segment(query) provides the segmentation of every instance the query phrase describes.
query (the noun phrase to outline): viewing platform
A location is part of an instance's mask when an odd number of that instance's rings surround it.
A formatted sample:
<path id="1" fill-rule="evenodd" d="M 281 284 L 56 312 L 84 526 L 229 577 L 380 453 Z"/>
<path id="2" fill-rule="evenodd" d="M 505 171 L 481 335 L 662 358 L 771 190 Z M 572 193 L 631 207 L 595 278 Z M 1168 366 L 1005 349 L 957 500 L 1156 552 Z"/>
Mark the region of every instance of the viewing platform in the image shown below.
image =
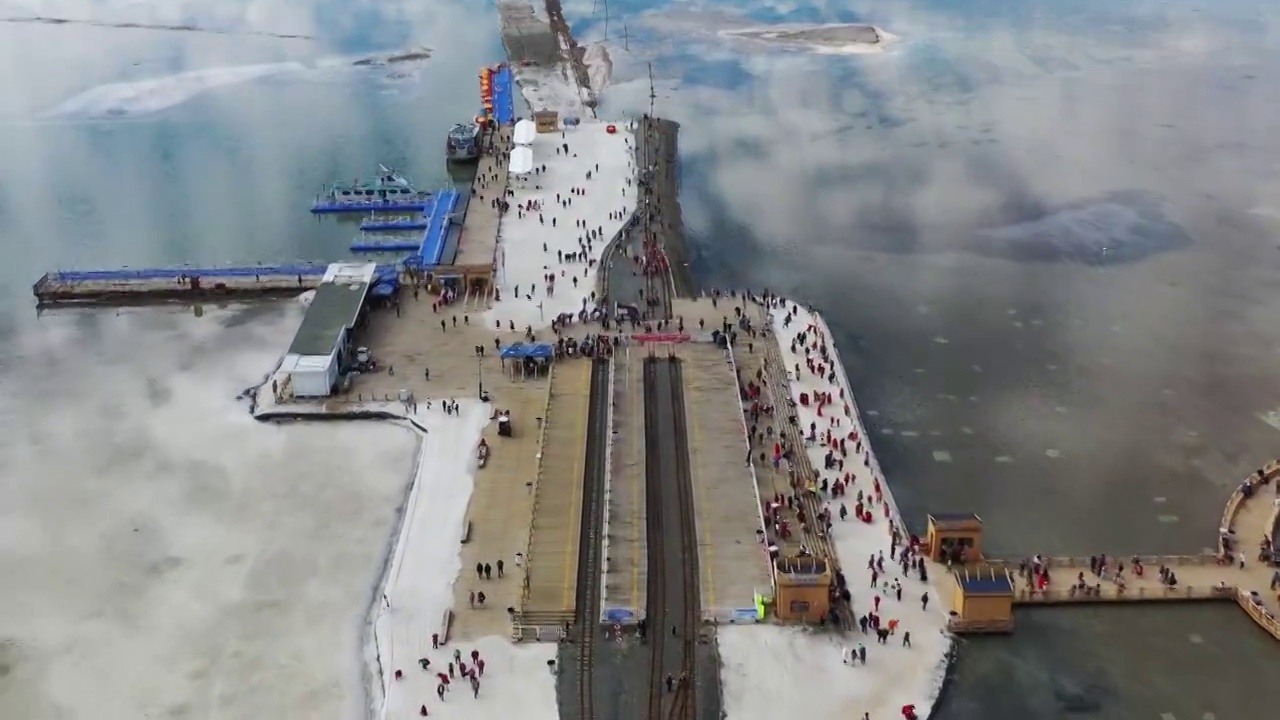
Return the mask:
<path id="1" fill-rule="evenodd" d="M 233 297 L 277 297 L 294 295 L 318 286 L 328 267 L 328 263 L 282 266 L 253 266 L 210 268 L 185 267 L 53 272 L 46 273 L 32 287 L 39 306 L 67 304 L 105 304 L 112 305 L 172 301 L 191 301 Z"/>
<path id="2" fill-rule="evenodd" d="M 1234 601 L 1263 629 L 1280 641 L 1280 563 L 1273 547 L 1280 518 L 1280 480 L 1280 461 L 1273 461 L 1246 479 L 1231 495 L 1223 515 L 1217 553 L 1190 555 L 1113 555 L 1086 557 L 1039 557 L 1041 573 L 1036 572 L 1034 559 L 995 559 L 982 556 L 982 519 L 972 514 L 930 514 L 925 551 L 933 562 L 933 584 L 942 597 L 951 599 L 950 630 L 959 633 L 1011 632 L 1014 628 L 1014 607 L 1021 606 L 1138 602 Z M 962 563 L 942 564 L 948 556 L 979 559 Z"/>

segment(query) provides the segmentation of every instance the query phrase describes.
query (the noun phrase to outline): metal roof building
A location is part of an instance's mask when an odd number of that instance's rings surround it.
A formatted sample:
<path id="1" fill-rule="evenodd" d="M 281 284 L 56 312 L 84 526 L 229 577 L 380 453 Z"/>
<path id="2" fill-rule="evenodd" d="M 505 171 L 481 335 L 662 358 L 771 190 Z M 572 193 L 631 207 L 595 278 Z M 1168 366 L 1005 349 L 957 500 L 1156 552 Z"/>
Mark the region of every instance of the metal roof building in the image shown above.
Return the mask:
<path id="1" fill-rule="evenodd" d="M 323 397 L 332 394 L 342 368 L 352 355 L 351 336 L 363 310 L 376 272 L 376 263 L 335 263 L 330 265 L 312 300 L 276 375 L 278 383 L 293 397 Z"/>

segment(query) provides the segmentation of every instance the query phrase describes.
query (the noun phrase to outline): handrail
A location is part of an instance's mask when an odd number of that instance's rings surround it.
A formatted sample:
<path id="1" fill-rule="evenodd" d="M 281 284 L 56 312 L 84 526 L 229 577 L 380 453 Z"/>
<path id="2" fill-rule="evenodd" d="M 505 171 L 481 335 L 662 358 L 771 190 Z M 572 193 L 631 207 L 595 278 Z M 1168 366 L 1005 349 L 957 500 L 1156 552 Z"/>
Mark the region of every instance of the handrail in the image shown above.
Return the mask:
<path id="1" fill-rule="evenodd" d="M 1239 594 L 1235 587 L 1198 586 L 1125 587 L 1111 584 L 1103 586 L 1099 593 L 1094 593 L 1060 588 L 1041 590 L 1033 590 L 1025 587 L 1019 590 L 1015 599 L 1019 604 L 1113 602 L 1120 600 L 1228 600 Z"/>
<path id="2" fill-rule="evenodd" d="M 1135 555 L 1116 558 L 1127 563 L 1135 556 L 1144 566 L 1153 567 L 1163 565 L 1167 566 L 1186 565 L 1202 565 L 1218 563 L 1218 555 L 1211 553 L 1185 555 Z M 1096 560 L 1096 558 L 1073 556 L 1052 556 L 1041 558 L 1047 569 L 1064 568 L 1091 568 L 1090 560 Z M 995 558 L 983 557 L 983 564 L 1006 570 L 1016 569 L 1023 559 Z"/>
<path id="3" fill-rule="evenodd" d="M 1237 602 L 1252 619 L 1272 635 L 1275 639 L 1280 640 L 1280 622 L 1265 613 L 1263 608 L 1253 603 L 1247 592 L 1238 589 L 1235 596 Z"/>

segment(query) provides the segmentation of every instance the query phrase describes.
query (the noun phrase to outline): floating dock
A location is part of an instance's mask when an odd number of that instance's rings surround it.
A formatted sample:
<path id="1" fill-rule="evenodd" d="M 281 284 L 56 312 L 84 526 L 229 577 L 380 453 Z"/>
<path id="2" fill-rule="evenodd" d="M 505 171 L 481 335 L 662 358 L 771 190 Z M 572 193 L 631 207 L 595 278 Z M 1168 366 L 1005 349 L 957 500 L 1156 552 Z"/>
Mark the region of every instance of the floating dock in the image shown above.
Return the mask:
<path id="1" fill-rule="evenodd" d="M 367 240 L 359 239 L 350 246 L 349 250 L 354 253 L 406 252 L 418 251 L 423 241 L 411 238 L 403 239 L 393 239 Z"/>
<path id="2" fill-rule="evenodd" d="M 381 220 L 377 218 L 370 218 L 361 222 L 360 228 L 361 232 L 387 232 L 425 230 L 428 226 L 428 222 L 426 218 L 426 211 L 421 216 L 410 219 L 399 219 Z"/>
<path id="3" fill-rule="evenodd" d="M 395 201 L 375 200 L 348 202 L 337 202 L 317 198 L 311 207 L 311 213 L 316 214 L 323 214 L 379 212 L 398 212 L 421 211 L 425 210 L 430 200 L 429 194 L 409 199 L 399 199 Z"/>
<path id="4" fill-rule="evenodd" d="M 328 264 L 306 264 L 285 266 L 255 266 L 212 268 L 193 268 L 189 267 L 56 272 L 47 273 L 34 284 L 33 292 L 40 306 L 64 304 L 120 304 L 174 301 L 191 301 L 232 296 L 286 296 L 317 287 L 325 274 Z"/>
<path id="5" fill-rule="evenodd" d="M 354 253 L 407 251 L 413 253 L 405 259 L 406 265 L 422 268 L 434 267 L 441 263 L 460 196 L 457 190 L 447 188 L 436 193 L 428 203 L 422 218 L 409 225 L 388 225 L 384 230 L 402 230 L 423 229 L 421 239 L 397 239 L 377 240 L 359 239 L 348 248 Z M 368 227 L 362 224 L 362 230 L 369 231 Z"/>

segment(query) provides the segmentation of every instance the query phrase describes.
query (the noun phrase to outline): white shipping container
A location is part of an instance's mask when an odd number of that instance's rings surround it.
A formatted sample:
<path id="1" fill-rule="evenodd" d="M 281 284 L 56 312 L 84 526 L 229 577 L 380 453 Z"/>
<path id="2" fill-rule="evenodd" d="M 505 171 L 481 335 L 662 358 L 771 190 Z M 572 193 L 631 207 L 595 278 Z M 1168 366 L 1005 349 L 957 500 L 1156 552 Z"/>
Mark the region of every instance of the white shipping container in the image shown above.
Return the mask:
<path id="1" fill-rule="evenodd" d="M 281 365 L 281 371 L 289 375 L 291 388 L 293 396 L 302 398 L 330 396 L 337 382 L 338 376 L 337 352 L 336 347 L 328 356 L 320 356 L 286 355 Z"/>

